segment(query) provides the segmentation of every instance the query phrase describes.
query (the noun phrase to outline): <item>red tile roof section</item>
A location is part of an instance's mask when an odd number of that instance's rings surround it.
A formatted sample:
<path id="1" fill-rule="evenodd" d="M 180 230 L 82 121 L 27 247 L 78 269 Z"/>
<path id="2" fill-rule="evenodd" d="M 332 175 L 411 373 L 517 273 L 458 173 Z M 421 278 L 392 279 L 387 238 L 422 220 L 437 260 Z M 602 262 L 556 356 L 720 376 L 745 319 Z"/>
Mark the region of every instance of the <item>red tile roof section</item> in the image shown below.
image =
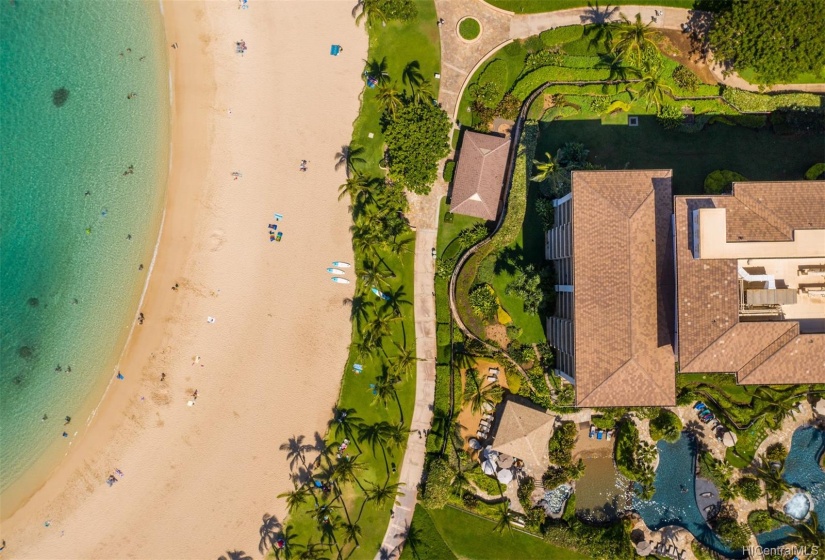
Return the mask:
<path id="1" fill-rule="evenodd" d="M 492 135 L 468 131 L 464 133 L 452 189 L 450 212 L 472 216 L 491 221 L 496 220 L 499 209 L 505 172 L 509 153 L 510 139 Z"/>

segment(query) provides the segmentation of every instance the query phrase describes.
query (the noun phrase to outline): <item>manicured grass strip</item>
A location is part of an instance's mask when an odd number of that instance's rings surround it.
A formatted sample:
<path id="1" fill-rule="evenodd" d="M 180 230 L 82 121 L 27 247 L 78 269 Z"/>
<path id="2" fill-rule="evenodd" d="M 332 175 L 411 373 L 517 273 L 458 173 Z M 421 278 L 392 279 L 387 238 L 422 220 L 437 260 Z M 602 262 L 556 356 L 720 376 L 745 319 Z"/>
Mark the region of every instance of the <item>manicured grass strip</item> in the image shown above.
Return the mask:
<path id="1" fill-rule="evenodd" d="M 472 560 L 508 560 L 517 558 L 521 560 L 585 560 L 589 557 L 570 550 L 551 545 L 540 538 L 515 530 L 510 533 L 497 534 L 493 530 L 496 523 L 451 507 L 446 507 L 440 510 L 432 510 L 428 512 L 443 540 L 457 557 Z"/>
<path id="2" fill-rule="evenodd" d="M 473 18 L 465 18 L 459 25 L 459 35 L 466 40 L 474 40 L 479 36 L 481 29 L 479 22 Z"/>
<path id="3" fill-rule="evenodd" d="M 575 8 L 584 8 L 588 7 L 588 0 L 484 0 L 488 3 L 499 8 L 517 13 L 537 13 L 554 11 Z M 694 7 L 694 0 L 634 0 L 632 5 L 646 5 L 672 7 L 690 9 Z M 627 17 L 633 17 L 629 13 Z"/>

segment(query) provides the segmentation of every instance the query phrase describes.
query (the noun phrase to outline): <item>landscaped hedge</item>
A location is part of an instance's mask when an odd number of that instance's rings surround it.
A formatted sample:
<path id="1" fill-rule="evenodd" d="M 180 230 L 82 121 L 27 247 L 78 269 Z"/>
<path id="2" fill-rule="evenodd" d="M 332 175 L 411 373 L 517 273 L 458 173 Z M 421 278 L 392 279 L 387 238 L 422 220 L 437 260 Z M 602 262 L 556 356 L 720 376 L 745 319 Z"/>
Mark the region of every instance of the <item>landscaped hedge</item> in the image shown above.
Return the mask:
<path id="1" fill-rule="evenodd" d="M 448 182 L 448 183 L 452 181 L 454 174 L 456 163 L 454 160 L 448 160 L 445 164 L 443 171 L 443 177 L 444 181 Z"/>
<path id="2" fill-rule="evenodd" d="M 758 94 L 725 86 L 722 97 L 741 112 L 771 112 L 781 108 L 800 109 L 815 109 L 821 107 L 822 96 L 809 93 L 765 94 Z"/>
<path id="3" fill-rule="evenodd" d="M 511 244 L 519 235 L 525 217 L 527 202 L 527 188 L 532 169 L 532 158 L 538 137 L 538 123 L 527 121 L 524 125 L 520 144 L 518 148 L 507 205 L 507 213 L 500 228 L 493 237 L 489 245 L 492 250 L 499 250 Z"/>
<path id="4" fill-rule="evenodd" d="M 807 170 L 804 176 L 806 180 L 816 180 L 825 174 L 825 163 L 817 163 L 811 167 Z"/>
<path id="5" fill-rule="evenodd" d="M 524 100 L 537 88 L 547 82 L 570 82 L 607 80 L 609 76 L 609 71 L 604 69 L 567 68 L 567 67 L 548 66 L 537 69 L 525 74 L 516 82 L 511 93 L 519 99 Z"/>
<path id="6" fill-rule="evenodd" d="M 549 47 L 575 41 L 583 36 L 584 26 L 578 25 L 571 25 L 543 31 L 540 35 L 543 44 Z"/>

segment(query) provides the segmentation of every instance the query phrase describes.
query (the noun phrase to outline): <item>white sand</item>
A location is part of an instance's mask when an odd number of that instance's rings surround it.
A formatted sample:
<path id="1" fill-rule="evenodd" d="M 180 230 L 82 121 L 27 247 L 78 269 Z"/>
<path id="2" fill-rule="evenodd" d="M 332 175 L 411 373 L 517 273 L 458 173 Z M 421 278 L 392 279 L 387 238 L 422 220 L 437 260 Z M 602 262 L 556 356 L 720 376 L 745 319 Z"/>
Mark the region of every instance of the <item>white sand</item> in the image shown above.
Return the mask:
<path id="1" fill-rule="evenodd" d="M 343 180 L 343 171 L 333 171 L 333 155 L 350 137 L 362 83 L 359 76 L 367 50 L 367 34 L 352 23 L 350 0 L 251 1 L 247 11 L 231 0 L 164 3 L 168 42 L 180 45 L 168 53 L 174 74 L 173 159 L 163 237 L 143 311 L 147 322 L 137 329 L 121 367 L 127 378 L 108 393 L 88 431 L 40 490 L 1 526 L 6 558 L 215 558 L 231 549 L 257 556 L 262 515 L 269 513 L 282 519 L 286 508 L 276 495 L 291 488 L 285 454 L 277 448 L 293 434 L 323 434 L 337 396 L 350 336 L 349 309 L 342 303 L 355 286 L 332 283 L 325 269 L 334 260 L 352 261 L 347 202 L 337 202 L 337 187 Z M 267 229 L 275 211 L 285 215 L 278 227 L 285 234 L 282 243 L 270 242 Z M 126 476 L 110 489 L 104 480 L 118 467 Z M 245 56 L 235 55 L 234 42 L 243 38 L 248 46 Z M 332 42 L 345 46 L 338 58 L 328 54 Z M 299 160 L 310 160 L 308 173 L 298 171 Z M 196 388 L 199 396 L 194 407 L 186 406 Z M 237 169 L 244 176 L 235 182 L 229 174 Z"/>

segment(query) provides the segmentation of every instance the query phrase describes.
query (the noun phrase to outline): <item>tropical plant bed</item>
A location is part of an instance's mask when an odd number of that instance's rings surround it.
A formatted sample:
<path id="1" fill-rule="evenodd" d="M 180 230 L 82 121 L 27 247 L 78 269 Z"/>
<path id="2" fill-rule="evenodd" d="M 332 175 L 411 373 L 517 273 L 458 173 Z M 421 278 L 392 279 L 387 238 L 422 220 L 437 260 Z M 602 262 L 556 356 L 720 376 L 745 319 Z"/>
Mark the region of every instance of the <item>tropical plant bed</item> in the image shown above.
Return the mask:
<path id="1" fill-rule="evenodd" d="M 549 12 L 574 8 L 586 8 L 594 5 L 598 8 L 599 7 L 590 0 L 484 0 L 488 3 L 498 8 L 519 14 L 524 13 L 536 13 Z M 694 8 L 695 0 L 634 0 L 634 5 L 645 5 L 670 7 L 690 9 Z"/>

